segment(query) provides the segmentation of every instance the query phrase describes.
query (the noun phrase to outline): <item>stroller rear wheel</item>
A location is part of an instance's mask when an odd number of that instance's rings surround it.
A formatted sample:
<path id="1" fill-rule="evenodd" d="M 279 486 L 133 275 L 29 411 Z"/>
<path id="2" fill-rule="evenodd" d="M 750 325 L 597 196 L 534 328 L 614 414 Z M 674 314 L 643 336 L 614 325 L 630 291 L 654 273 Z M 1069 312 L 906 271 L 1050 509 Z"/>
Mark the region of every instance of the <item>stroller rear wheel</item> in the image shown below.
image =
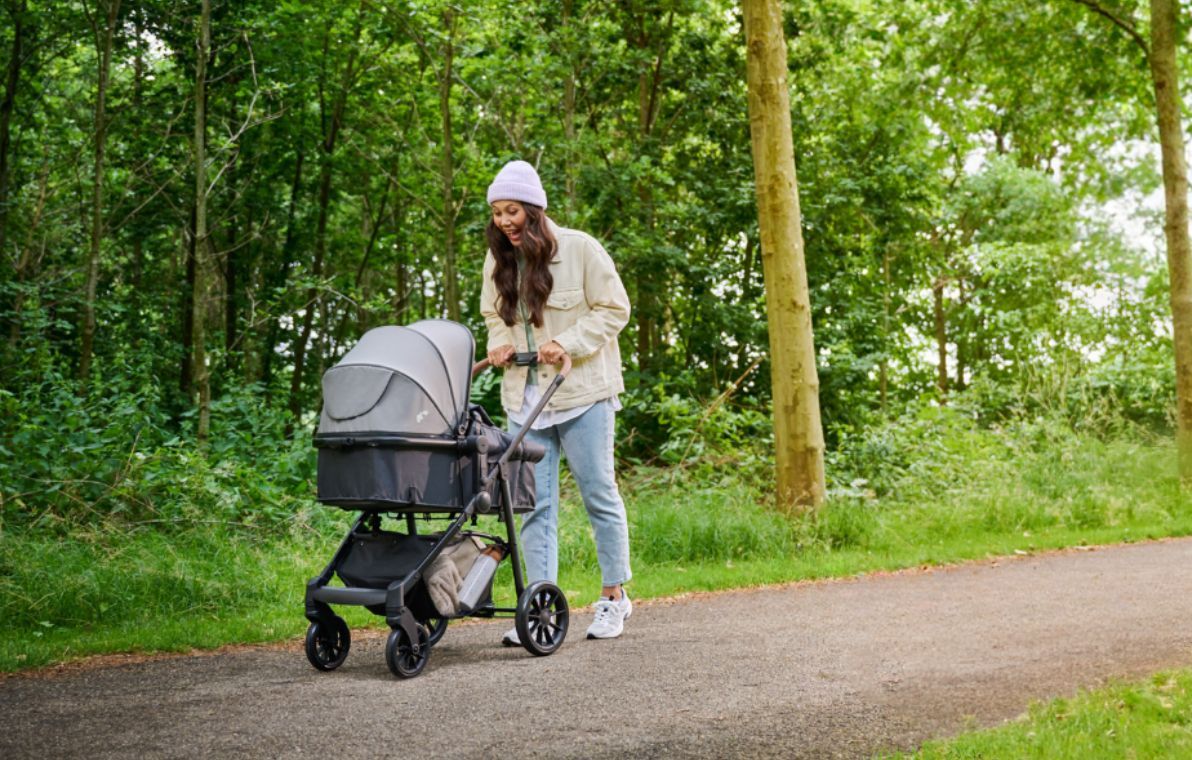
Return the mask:
<path id="1" fill-rule="evenodd" d="M 387 640 L 385 651 L 387 665 L 393 674 L 402 678 L 411 678 L 420 674 L 425 667 L 429 658 L 430 650 L 429 634 L 425 626 L 417 625 L 418 651 L 415 652 L 410 637 L 402 627 L 392 630 Z"/>
<path id="2" fill-rule="evenodd" d="M 320 671 L 330 671 L 336 669 L 346 660 L 350 647 L 350 631 L 344 620 L 337 615 L 327 620 L 313 621 L 308 628 L 305 641 L 305 652 L 311 664 Z"/>
<path id="3" fill-rule="evenodd" d="M 568 629 L 569 615 L 568 603 L 562 591 L 555 585 L 546 581 L 537 581 L 526 588 L 519 598 L 515 619 L 516 628 L 520 640 L 527 651 L 536 656 L 550 655 L 562 645 Z"/>

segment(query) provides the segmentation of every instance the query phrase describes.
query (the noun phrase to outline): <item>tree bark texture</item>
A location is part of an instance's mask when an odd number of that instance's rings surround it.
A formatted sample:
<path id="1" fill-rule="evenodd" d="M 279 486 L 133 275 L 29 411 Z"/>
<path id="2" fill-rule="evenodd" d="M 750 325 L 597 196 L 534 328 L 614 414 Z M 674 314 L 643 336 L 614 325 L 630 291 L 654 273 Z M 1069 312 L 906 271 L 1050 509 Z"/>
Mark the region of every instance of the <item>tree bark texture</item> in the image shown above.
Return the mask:
<path id="1" fill-rule="evenodd" d="M 94 349 L 94 339 L 96 327 L 95 302 L 99 272 L 100 250 L 103 232 L 104 179 L 107 119 L 106 112 L 106 100 L 114 35 L 116 29 L 120 0 L 108 0 L 106 7 L 105 27 L 101 30 L 97 29 L 97 51 L 99 60 L 94 117 L 94 175 L 92 191 L 90 243 L 85 288 L 82 340 L 78 372 L 81 381 L 85 382 L 89 379 Z"/>
<path id="2" fill-rule="evenodd" d="M 43 163 L 38 186 L 38 197 L 32 217 L 26 229 L 26 238 L 17 263 L 15 274 L 15 281 L 19 286 L 32 279 L 45 251 L 44 236 L 39 255 L 35 255 L 35 238 L 38 232 L 46 205 L 50 170 L 49 145 L 43 143 Z M 18 288 L 13 305 L 13 317 L 11 323 L 9 338 L 10 347 L 15 349 L 21 337 L 22 323 L 22 315 L 25 305 L 26 294 L 22 289 Z"/>
<path id="3" fill-rule="evenodd" d="M 578 167 L 576 138 L 577 134 L 576 121 L 578 66 L 579 52 L 573 48 L 574 26 L 572 19 L 575 0 L 563 0 L 560 24 L 560 31 L 568 46 L 571 62 L 566 71 L 563 84 L 563 120 L 565 144 L 565 196 L 567 200 L 567 212 L 573 216 L 577 210 L 577 175 Z"/>
<path id="4" fill-rule="evenodd" d="M 946 403 L 948 388 L 947 335 L 946 317 L 944 303 L 944 294 L 945 280 L 941 277 L 936 279 L 932 286 L 933 304 L 934 329 L 937 348 L 937 388 L 940 405 Z"/>
<path id="5" fill-rule="evenodd" d="M 1151 0 L 1151 48 L 1149 59 L 1155 97 L 1162 158 L 1162 170 L 1165 198 L 1165 233 L 1170 280 L 1177 401 L 1177 440 L 1180 479 L 1186 486 L 1192 487 L 1192 245 L 1189 238 L 1188 184 L 1179 90 L 1176 50 L 1177 36 L 1177 5 L 1175 0 Z"/>
<path id="6" fill-rule="evenodd" d="M 645 4 L 639 7 L 631 6 L 626 31 L 628 41 L 643 54 L 649 53 L 653 59 L 648 67 L 640 66 L 638 74 L 638 137 L 641 154 L 645 156 L 651 153 L 650 143 L 655 140 L 657 120 L 661 110 L 661 96 L 665 66 L 675 14 L 672 9 L 668 14 L 666 22 L 655 29 L 652 9 Z M 667 301 L 661 295 L 666 287 L 665 271 L 653 254 L 636 256 L 631 273 L 636 279 L 636 295 L 633 311 L 637 325 L 637 351 L 639 370 L 648 371 L 655 366 L 655 355 L 660 347 L 662 330 L 667 318 Z M 653 182 L 650 178 L 638 178 L 635 183 L 643 220 L 648 236 L 656 237 L 657 216 Z"/>
<path id="7" fill-rule="evenodd" d="M 440 80 L 440 109 L 443 145 L 441 172 L 444 236 L 443 246 L 444 254 L 444 297 L 446 301 L 446 312 L 449 319 L 456 321 L 461 320 L 459 288 L 457 277 L 456 246 L 456 218 L 458 209 L 455 197 L 454 184 L 455 170 L 453 148 L 453 131 L 450 98 L 451 98 L 457 17 L 452 6 L 448 5 L 443 14 L 444 31 L 446 38 L 443 49 L 444 59 Z"/>
<path id="8" fill-rule="evenodd" d="M 144 37 L 145 8 L 143 2 L 135 9 L 134 20 L 135 45 L 132 101 L 134 113 L 139 115 L 143 114 L 143 94 L 145 78 L 145 51 L 146 45 Z M 144 269 L 144 237 L 138 230 L 132 235 L 133 255 L 132 269 L 130 280 L 136 302 L 140 301 L 141 281 Z M 133 318 L 140 319 L 139 308 L 135 308 Z"/>
<path id="9" fill-rule="evenodd" d="M 210 0 L 202 0 L 196 61 L 194 142 L 195 200 L 194 251 L 195 276 L 194 283 L 192 329 L 193 360 L 192 365 L 194 384 L 199 394 L 197 440 L 202 445 L 208 440 L 210 427 L 210 376 L 205 346 L 206 334 L 207 290 L 209 267 L 207 217 L 207 178 L 205 144 L 206 122 L 206 70 L 210 47 Z"/>
<path id="10" fill-rule="evenodd" d="M 892 282 L 891 275 L 891 249 L 888 242 L 883 247 L 882 265 L 883 283 L 882 344 L 882 356 L 879 366 L 879 391 L 880 407 L 883 419 L 888 418 L 888 388 L 890 345 L 891 340 L 890 330 Z"/>
<path id="11" fill-rule="evenodd" d="M 13 24 L 13 39 L 5 81 L 4 97 L 0 104 L 0 254 L 5 248 L 8 212 L 8 191 L 10 168 L 9 158 L 11 141 L 11 118 L 15 107 L 16 91 L 19 84 L 23 54 L 23 43 L 29 27 L 26 17 L 28 12 L 26 0 L 11 5 L 9 14 Z"/>
<path id="12" fill-rule="evenodd" d="M 184 272 L 185 284 L 182 293 L 182 321 L 181 340 L 182 354 L 180 363 L 179 390 L 188 399 L 192 397 L 193 381 L 192 363 L 193 359 L 193 340 L 194 330 L 193 325 L 195 312 L 194 301 L 196 275 L 195 220 L 195 204 L 191 203 L 189 224 L 183 237 L 186 246 Z"/>
<path id="13" fill-rule="evenodd" d="M 280 267 L 274 271 L 267 283 L 265 296 L 277 302 L 284 287 L 294 258 L 293 250 L 296 238 L 295 230 L 297 202 L 301 189 L 305 151 L 301 148 L 297 152 L 294 176 L 289 197 L 285 234 L 282 249 L 282 262 Z M 280 332 L 279 317 L 270 317 L 268 333 L 265 344 L 262 348 L 262 365 L 261 378 L 267 388 L 272 380 L 275 355 Z"/>
<path id="14" fill-rule="evenodd" d="M 820 504 L 825 496 L 824 444 L 818 395 L 819 387 L 815 353 L 794 156 L 787 75 L 787 57 L 780 0 L 743 0 L 747 53 L 748 102 L 767 305 L 773 391 L 777 502 L 784 510 L 795 511 Z"/>

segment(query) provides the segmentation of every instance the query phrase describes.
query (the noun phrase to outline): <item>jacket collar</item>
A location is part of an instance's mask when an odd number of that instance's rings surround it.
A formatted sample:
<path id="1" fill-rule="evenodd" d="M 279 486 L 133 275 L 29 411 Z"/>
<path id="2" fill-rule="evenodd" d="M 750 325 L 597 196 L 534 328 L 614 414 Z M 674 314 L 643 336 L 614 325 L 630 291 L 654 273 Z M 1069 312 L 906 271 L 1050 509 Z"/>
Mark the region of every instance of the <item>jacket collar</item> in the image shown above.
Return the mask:
<path id="1" fill-rule="evenodd" d="M 554 264 L 562 261 L 560 253 L 561 245 L 560 239 L 563 228 L 556 223 L 547 215 L 546 220 L 547 227 L 556 241 L 556 248 L 555 253 L 550 263 Z"/>

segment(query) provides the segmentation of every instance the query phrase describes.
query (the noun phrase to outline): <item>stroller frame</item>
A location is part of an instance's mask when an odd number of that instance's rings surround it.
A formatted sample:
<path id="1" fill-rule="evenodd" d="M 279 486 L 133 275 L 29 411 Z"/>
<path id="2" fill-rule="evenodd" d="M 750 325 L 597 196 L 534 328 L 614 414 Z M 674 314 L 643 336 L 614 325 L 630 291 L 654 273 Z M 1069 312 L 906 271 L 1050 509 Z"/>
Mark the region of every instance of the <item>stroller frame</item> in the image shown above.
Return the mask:
<path id="1" fill-rule="evenodd" d="M 461 509 L 412 504 L 405 506 L 382 502 L 361 503 L 356 519 L 323 571 L 307 583 L 305 595 L 305 616 L 310 622 L 306 637 L 306 653 L 312 665 L 318 670 L 334 670 L 346 659 L 350 646 L 350 632 L 345 622 L 333 610 L 331 604 L 364 606 L 375 612 L 383 608 L 385 619 L 391 630 L 385 649 L 387 665 L 395 675 L 405 678 L 417 676 L 424 669 L 432 646 L 444 635 L 448 620 L 469 617 L 514 616 L 520 641 L 530 653 L 539 656 L 552 654 L 563 643 L 568 627 L 569 611 L 565 595 L 555 584 L 542 580 L 526 586 L 519 544 L 509 472 L 510 462 L 522 449 L 523 439 L 572 368 L 570 356 L 564 356 L 561 368 L 504 452 L 493 462 L 488 461 L 489 441 L 484 437 L 472 435 L 451 440 L 398 435 L 369 436 L 368 445 L 388 448 L 447 451 L 474 457 L 475 493 Z M 407 602 L 426 572 L 449 544 L 460 535 L 473 535 L 492 540 L 510 560 L 518 602 L 516 607 L 496 607 L 489 598 L 474 609 L 425 619 L 438 621 L 428 628 L 416 616 Z M 380 529 L 382 514 L 405 519 L 408 536 L 417 536 L 417 515 L 429 520 L 434 513 L 457 512 L 448 525 L 426 555 L 407 574 L 391 581 L 385 589 L 328 585 L 350 553 L 353 540 L 367 535 L 387 535 Z M 464 530 L 465 524 L 493 511 L 490 489 L 495 480 L 500 490 L 499 519 L 505 523 L 506 537 Z M 323 434 L 315 437 L 316 448 L 333 448 L 355 445 L 357 435 Z M 535 354 L 516 354 L 515 364 L 534 366 Z M 487 358 L 473 365 L 472 379 L 491 365 Z M 482 406 L 474 406 L 485 422 L 492 424 Z"/>

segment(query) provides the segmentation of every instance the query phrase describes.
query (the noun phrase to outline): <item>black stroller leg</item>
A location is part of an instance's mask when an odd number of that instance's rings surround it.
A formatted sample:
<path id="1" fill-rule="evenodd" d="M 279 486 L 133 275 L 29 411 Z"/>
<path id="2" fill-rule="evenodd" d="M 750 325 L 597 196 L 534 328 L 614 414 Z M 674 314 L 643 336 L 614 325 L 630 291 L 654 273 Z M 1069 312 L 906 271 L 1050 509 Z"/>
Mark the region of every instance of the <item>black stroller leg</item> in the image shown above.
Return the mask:
<path id="1" fill-rule="evenodd" d="M 335 571 L 343 560 L 349 548 L 352 537 L 364 523 L 368 513 L 361 512 L 346 535 L 329 563 L 318 576 L 308 582 L 305 597 L 305 616 L 310 622 L 328 621 L 335 617 L 329 605 L 314 598 L 314 592 L 330 582 Z"/>
<path id="2" fill-rule="evenodd" d="M 513 573 L 516 593 L 519 598 L 525 587 L 525 583 L 520 548 L 518 541 L 518 530 L 513 511 L 513 500 L 508 478 L 508 464 L 502 463 L 498 468 L 502 500 L 502 518 L 506 525 L 510 557 Z"/>

